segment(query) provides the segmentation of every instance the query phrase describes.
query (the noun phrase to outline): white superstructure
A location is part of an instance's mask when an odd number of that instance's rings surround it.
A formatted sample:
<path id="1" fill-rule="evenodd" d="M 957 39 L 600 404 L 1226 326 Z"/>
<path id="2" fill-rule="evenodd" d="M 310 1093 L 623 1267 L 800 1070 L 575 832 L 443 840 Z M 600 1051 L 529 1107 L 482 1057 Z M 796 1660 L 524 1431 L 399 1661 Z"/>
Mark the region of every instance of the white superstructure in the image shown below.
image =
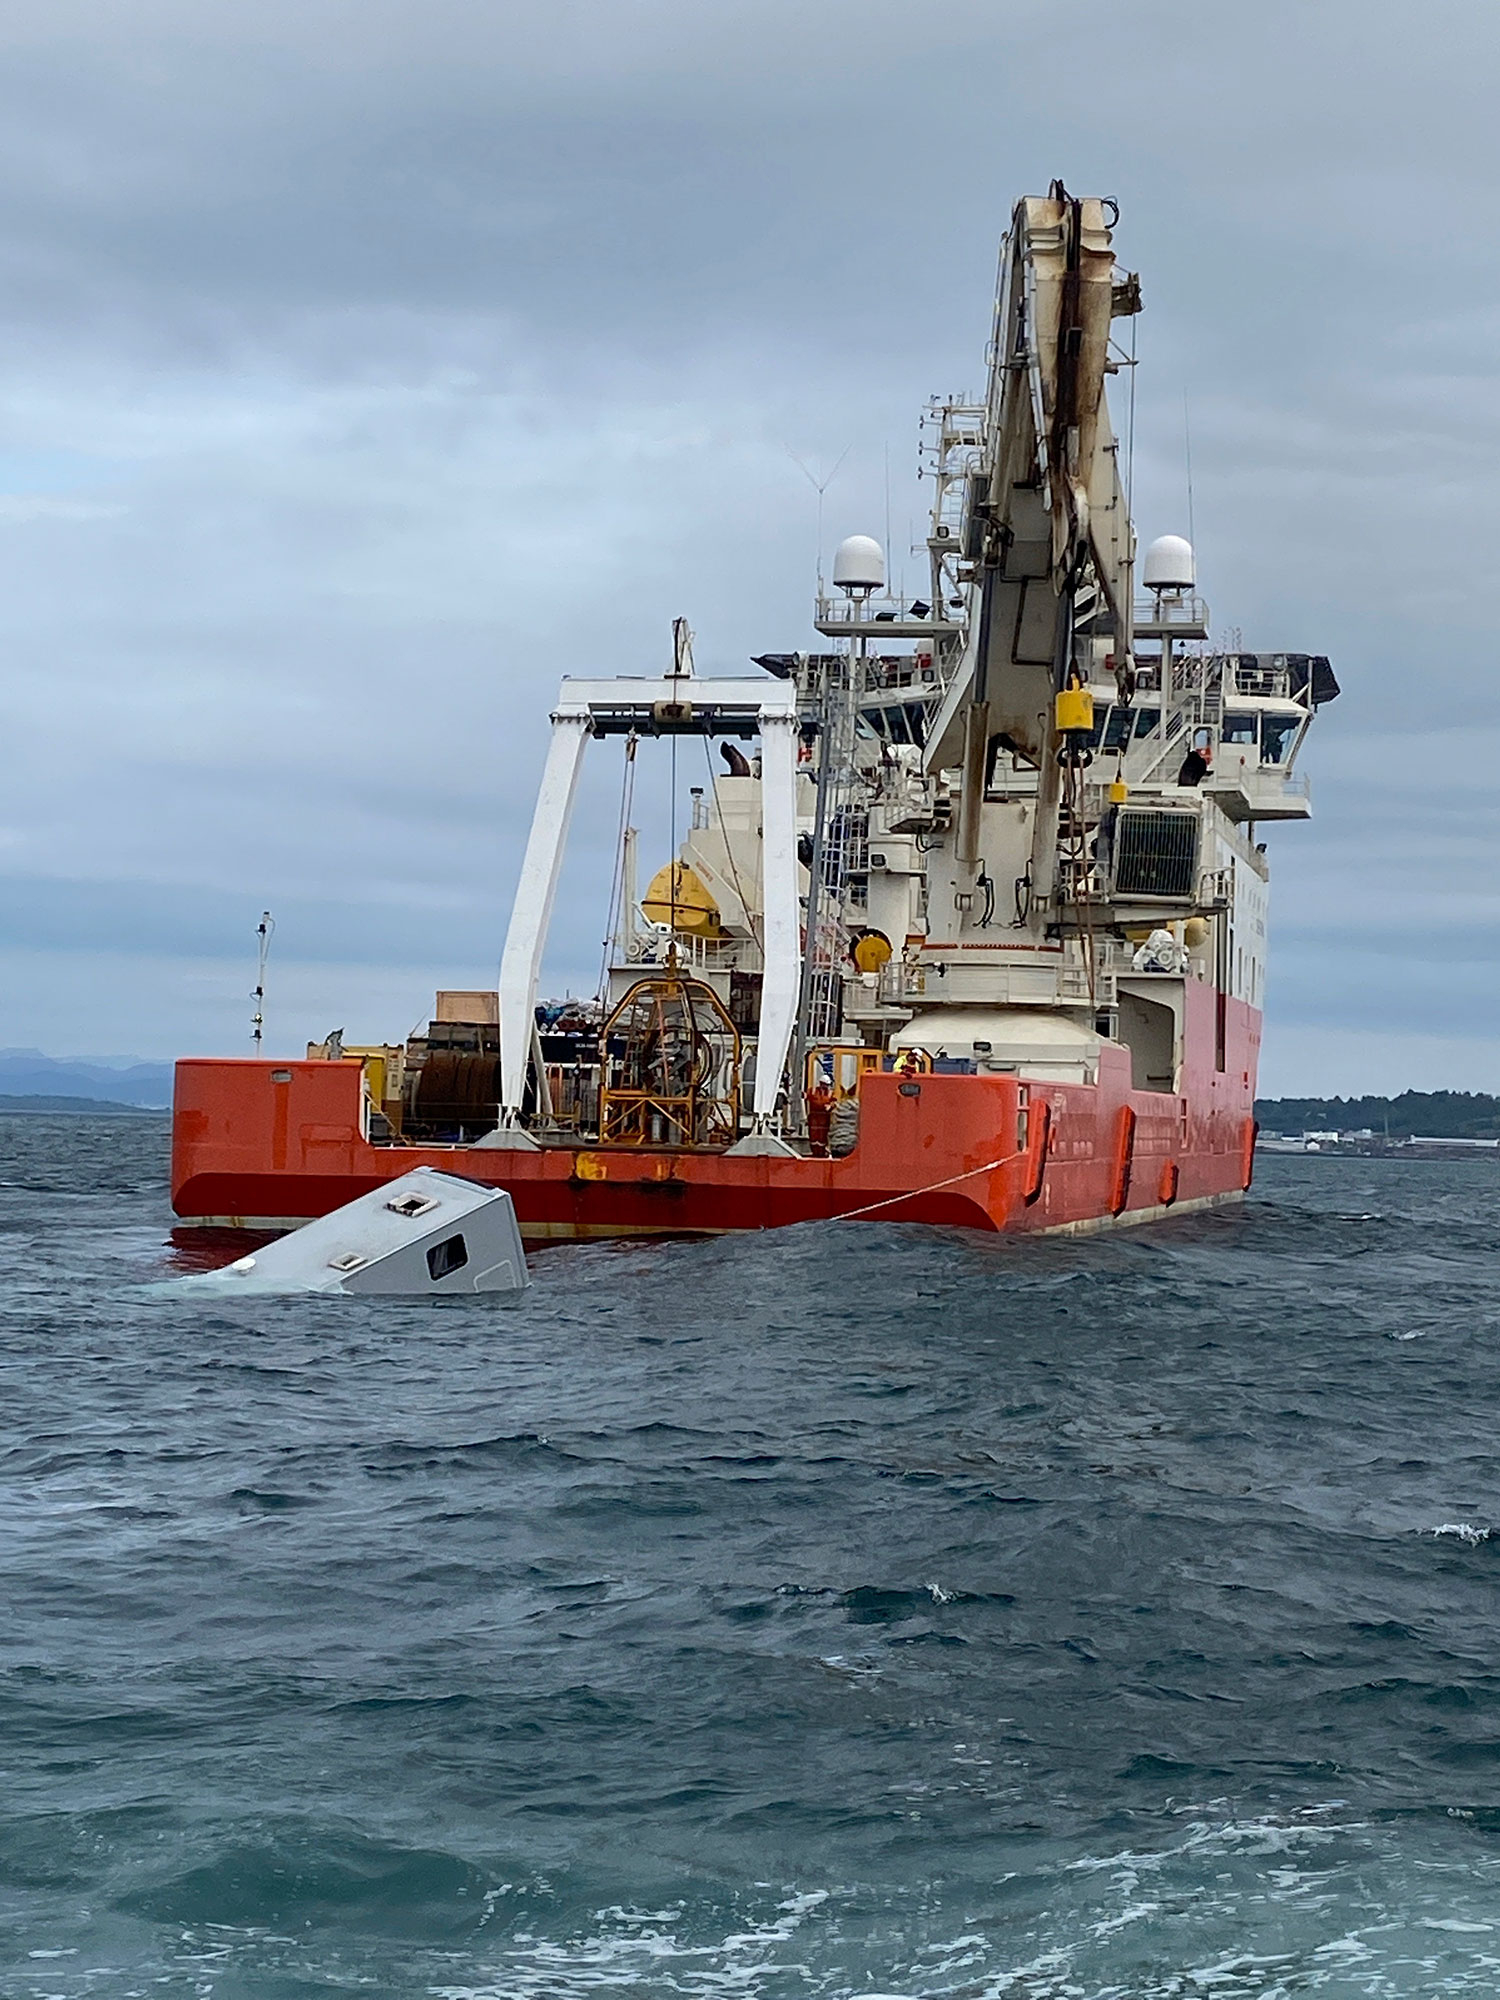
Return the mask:
<path id="1" fill-rule="evenodd" d="M 1258 1011 L 1264 998 L 1268 867 L 1257 827 L 1311 810 L 1295 761 L 1317 706 L 1339 690 L 1320 655 L 1214 648 L 1190 543 L 1174 534 L 1153 541 L 1140 564 L 1104 388 L 1128 362 L 1112 326 L 1140 309 L 1140 284 L 1114 263 L 1112 205 L 1054 187 L 1018 205 L 1002 253 L 985 398 L 934 402 L 927 415 L 927 469 L 935 482 L 923 597 L 892 594 L 881 544 L 858 534 L 841 543 L 813 621 L 828 650 L 760 657 L 765 680 L 699 678 L 681 620 L 665 677 L 564 682 L 500 979 L 501 1120 L 491 1144 L 525 1146 L 560 1120 L 579 1126 L 579 1087 L 548 1073 L 534 1024 L 539 968 L 584 747 L 594 738 L 684 734 L 723 737 L 731 769 L 696 793 L 681 851 L 640 891 L 633 829 L 617 862 L 614 943 L 602 1007 L 617 1007 L 651 974 L 695 980 L 713 995 L 740 1044 L 732 1059 L 750 1086 L 732 1125 L 751 1148 L 802 1138 L 808 1087 L 826 1075 L 842 1095 L 843 1050 L 888 1059 L 898 1052 L 1089 1080 L 1102 1045 L 1127 1045 L 1136 1090 L 1179 1093 L 1195 1060 L 1223 1074 L 1232 1042 L 1252 1097 L 1255 1029 L 1230 1025 L 1229 1003 Z M 1188 1046 L 1194 986 L 1216 995 L 1215 1047 L 1195 1056 Z"/>

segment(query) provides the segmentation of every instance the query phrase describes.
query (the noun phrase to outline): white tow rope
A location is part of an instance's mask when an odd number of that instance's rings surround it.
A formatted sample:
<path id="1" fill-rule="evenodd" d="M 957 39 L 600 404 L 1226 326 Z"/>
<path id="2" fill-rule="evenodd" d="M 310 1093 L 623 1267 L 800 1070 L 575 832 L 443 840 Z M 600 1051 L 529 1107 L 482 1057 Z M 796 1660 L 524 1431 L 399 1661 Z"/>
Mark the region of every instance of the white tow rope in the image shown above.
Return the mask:
<path id="1" fill-rule="evenodd" d="M 883 1208 L 916 1198 L 999 1168 L 1012 1156 L 1006 1155 L 979 1167 L 885 1199 L 851 1211 L 846 1211 L 831 1219 L 838 1221 L 851 1220 L 874 1213 Z"/>

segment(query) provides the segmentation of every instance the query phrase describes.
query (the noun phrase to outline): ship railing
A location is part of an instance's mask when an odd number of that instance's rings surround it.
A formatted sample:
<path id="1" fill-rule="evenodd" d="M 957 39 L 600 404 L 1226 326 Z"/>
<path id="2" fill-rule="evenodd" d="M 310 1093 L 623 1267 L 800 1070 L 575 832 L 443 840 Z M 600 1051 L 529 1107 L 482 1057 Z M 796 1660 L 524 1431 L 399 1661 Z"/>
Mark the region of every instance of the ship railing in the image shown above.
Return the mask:
<path id="1" fill-rule="evenodd" d="M 865 672 L 865 692 L 873 694 L 888 690 L 916 688 L 919 692 L 939 692 L 934 687 L 938 671 L 927 658 L 914 654 L 873 657 L 867 660 Z"/>
<path id="2" fill-rule="evenodd" d="M 1251 805 L 1258 803 L 1271 806 L 1278 802 L 1310 801 L 1311 789 L 1309 775 L 1281 765 L 1261 763 L 1256 756 L 1240 754 L 1236 760 L 1231 746 L 1218 760 L 1215 768 L 1203 781 L 1202 789 L 1209 795 L 1230 791 L 1238 792 Z"/>
<path id="3" fill-rule="evenodd" d="M 1181 739 L 1184 718 L 1181 710 L 1172 710 L 1166 717 L 1161 738 L 1152 746 L 1154 753 L 1134 781 L 1137 785 L 1164 782 L 1168 765 L 1179 766 L 1184 754 L 1184 745 Z"/>
<path id="4" fill-rule="evenodd" d="M 1244 696 L 1262 698 L 1290 698 L 1290 674 L 1285 668 L 1250 667 L 1236 666 L 1234 673 L 1234 690 Z"/>
<path id="5" fill-rule="evenodd" d="M 816 598 L 814 624 L 821 633 L 835 636 L 840 629 L 867 633 L 872 637 L 921 638 L 929 633 L 935 638 L 957 633 L 963 628 L 938 610 L 936 616 L 927 600 L 918 596 L 891 594 L 866 598 L 841 595 L 834 597 L 820 595 Z"/>
<path id="6" fill-rule="evenodd" d="M 926 988 L 926 971 L 924 967 L 892 959 L 880 968 L 877 981 L 877 998 L 880 1004 L 887 1006 L 902 1006 L 922 996 Z"/>
<path id="7" fill-rule="evenodd" d="M 1263 797 L 1269 800 L 1278 799 L 1311 801 L 1311 783 L 1309 774 L 1279 766 L 1262 766 L 1256 770 L 1247 771 L 1247 791 L 1253 797 Z"/>
<path id="8" fill-rule="evenodd" d="M 1187 695 L 1206 700 L 1218 700 L 1221 695 L 1222 672 L 1220 663 L 1211 656 L 1188 654 L 1174 659 L 1172 663 L 1172 693 L 1177 696 Z"/>
<path id="9" fill-rule="evenodd" d="M 1087 965 L 1079 962 L 1065 964 L 1059 971 L 1059 999 L 1069 1003 L 1086 1003 L 1101 1007 L 1116 1004 L 1116 980 L 1114 971 L 1097 957 L 1091 979 Z M 1102 941 L 1096 939 L 1096 953 Z"/>
<path id="10" fill-rule="evenodd" d="M 759 969 L 759 961 L 744 939 L 719 940 L 698 938 L 687 934 L 661 935 L 636 929 L 627 939 L 615 938 L 617 967 L 645 974 L 667 963 L 674 954 L 678 965 L 696 973 Z"/>
<path id="11" fill-rule="evenodd" d="M 1105 899 L 1106 889 L 1097 866 L 1093 861 L 1080 862 L 1069 856 L 1060 856 L 1058 863 L 1058 888 L 1061 899 L 1067 904 L 1077 904 L 1081 898 L 1097 904 Z"/>
<path id="12" fill-rule="evenodd" d="M 1209 793 L 1230 785 L 1236 786 L 1247 794 L 1272 798 L 1309 799 L 1312 794 L 1309 774 L 1287 766 L 1260 762 L 1254 754 L 1238 756 L 1237 762 L 1230 762 L 1235 746 L 1229 746 L 1216 768 L 1203 782 L 1203 789 Z"/>
<path id="13" fill-rule="evenodd" d="M 1164 592 L 1158 597 L 1152 596 L 1136 600 L 1133 609 L 1134 628 L 1138 636 L 1205 637 L 1208 629 L 1209 609 L 1204 599 L 1192 593 L 1175 594 Z"/>
<path id="14" fill-rule="evenodd" d="M 1113 1005 L 1115 990 L 1114 961 L 1109 939 L 1095 936 L 1093 975 L 1081 957 L 1066 959 L 1055 967 L 1055 1004 Z M 918 1007 L 925 1003 L 942 1002 L 951 985 L 926 965 L 890 961 L 880 971 L 876 989 L 878 1005 L 889 1008 Z M 985 1002 L 997 1006 L 1037 1007 L 1054 1003 L 1036 989 L 1036 966 L 998 964 L 984 968 Z"/>

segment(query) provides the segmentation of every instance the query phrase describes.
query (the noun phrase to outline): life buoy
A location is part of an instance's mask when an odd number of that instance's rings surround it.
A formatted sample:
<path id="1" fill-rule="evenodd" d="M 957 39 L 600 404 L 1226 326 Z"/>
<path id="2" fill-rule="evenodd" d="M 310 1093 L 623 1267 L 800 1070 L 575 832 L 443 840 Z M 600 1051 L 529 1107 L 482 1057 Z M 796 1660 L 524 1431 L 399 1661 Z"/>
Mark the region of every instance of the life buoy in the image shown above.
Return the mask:
<path id="1" fill-rule="evenodd" d="M 1025 1205 L 1033 1205 L 1040 1199 L 1043 1189 L 1051 1135 L 1051 1104 L 1045 1101 L 1038 1107 L 1033 1105 L 1031 1109 L 1032 1125 L 1027 1150 L 1027 1175 L 1023 1193 Z"/>
<path id="2" fill-rule="evenodd" d="M 1252 1117 L 1246 1120 L 1242 1145 L 1242 1166 L 1241 1187 L 1243 1191 L 1248 1191 L 1252 1185 L 1254 1168 L 1254 1151 L 1259 1128 L 1256 1120 Z"/>
<path id="3" fill-rule="evenodd" d="M 1124 1210 L 1129 1196 L 1132 1171 L 1136 1121 L 1136 1115 L 1132 1107 L 1126 1106 L 1121 1109 L 1115 1152 L 1109 1202 L 1109 1213 L 1117 1216 Z"/>
<path id="4" fill-rule="evenodd" d="M 1160 1206 L 1171 1207 L 1177 1198 L 1179 1179 L 1179 1167 L 1177 1161 L 1169 1159 L 1163 1163 L 1158 1188 L 1158 1201 Z"/>

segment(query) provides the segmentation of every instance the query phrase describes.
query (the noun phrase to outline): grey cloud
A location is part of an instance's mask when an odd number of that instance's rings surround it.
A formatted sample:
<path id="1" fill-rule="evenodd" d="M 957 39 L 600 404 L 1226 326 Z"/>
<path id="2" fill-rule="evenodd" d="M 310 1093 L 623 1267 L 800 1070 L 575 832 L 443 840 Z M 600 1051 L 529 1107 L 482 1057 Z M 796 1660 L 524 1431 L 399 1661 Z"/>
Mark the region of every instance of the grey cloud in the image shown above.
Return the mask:
<path id="1" fill-rule="evenodd" d="M 17 935 L 5 972 L 10 1042 L 83 1034 L 96 967 L 123 993 L 89 1045 L 156 1053 L 233 1032 L 255 913 L 277 904 L 288 1041 L 374 1005 L 403 1009 L 448 966 L 493 967 L 557 676 L 654 664 L 674 613 L 690 614 L 708 670 L 807 640 L 815 502 L 786 448 L 826 467 L 855 445 L 826 499 L 825 537 L 883 526 L 888 446 L 896 554 L 925 499 L 913 480 L 915 412 L 929 391 L 980 384 L 997 238 L 1014 197 L 1054 175 L 1121 198 L 1120 255 L 1144 273 L 1134 475 L 1143 531 L 1185 526 L 1184 393 L 1189 407 L 1201 575 L 1221 630 L 1330 652 L 1348 690 L 1309 744 L 1319 820 L 1271 834 L 1276 906 L 1268 1072 L 1309 1088 L 1341 1022 L 1368 1021 L 1361 1060 L 1471 1061 L 1481 989 L 1432 979 L 1434 953 L 1495 954 L 1500 914 L 1476 895 L 1466 924 L 1447 899 L 1489 875 L 1488 752 L 1417 728 L 1439 705 L 1481 722 L 1489 705 L 1489 493 L 1500 423 L 1492 357 L 1500 291 L 1487 233 L 1500 175 L 1492 104 L 1500 33 L 1487 6 L 1271 5 L 1252 10 L 1068 0 L 1036 17 L 980 0 L 640 1 L 319 5 L 31 0 L 0 26 L 0 586 L 14 763 L 0 808 L 0 891 Z M 619 771 L 601 752 L 583 804 L 553 976 L 591 980 Z M 1421 911 L 1437 912 L 1441 945 L 1405 941 Z"/>

